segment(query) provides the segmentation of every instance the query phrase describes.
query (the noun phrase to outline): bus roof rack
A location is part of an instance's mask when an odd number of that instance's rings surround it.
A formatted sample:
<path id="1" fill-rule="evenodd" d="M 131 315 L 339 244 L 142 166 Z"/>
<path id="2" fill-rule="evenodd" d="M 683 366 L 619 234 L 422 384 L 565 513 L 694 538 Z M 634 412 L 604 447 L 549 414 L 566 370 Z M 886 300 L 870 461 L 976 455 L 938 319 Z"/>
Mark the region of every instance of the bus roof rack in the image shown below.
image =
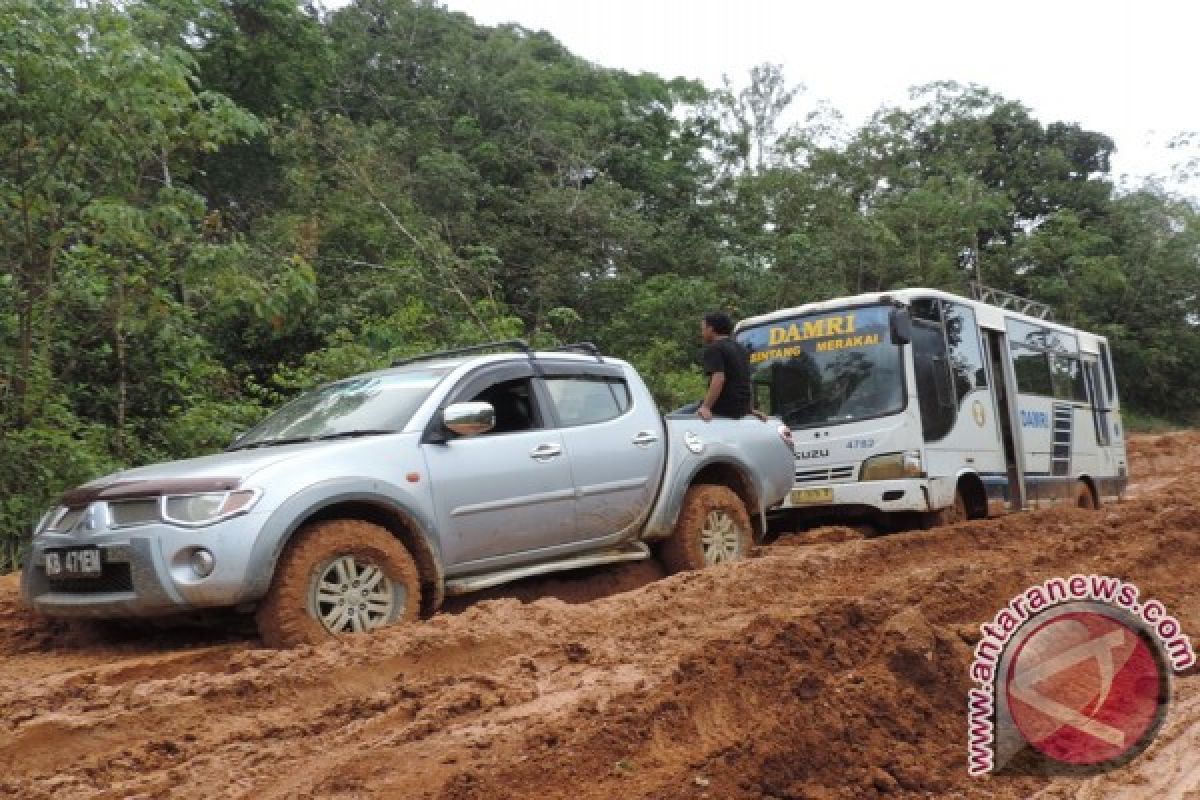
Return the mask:
<path id="1" fill-rule="evenodd" d="M 1006 291 L 983 285 L 976 281 L 969 281 L 969 287 L 973 299 L 1033 317 L 1049 321 L 1054 321 L 1054 310 L 1047 304 L 1027 299 Z"/>
<path id="2" fill-rule="evenodd" d="M 396 367 L 427 361 L 491 352 L 519 352 L 525 354 L 531 361 L 535 361 L 535 353 L 525 339 L 509 339 L 465 347 L 443 350 L 393 361 L 391 366 Z M 598 347 L 592 342 L 579 342 L 544 349 L 545 351 L 578 352 L 593 356 L 599 361 L 603 361 Z"/>

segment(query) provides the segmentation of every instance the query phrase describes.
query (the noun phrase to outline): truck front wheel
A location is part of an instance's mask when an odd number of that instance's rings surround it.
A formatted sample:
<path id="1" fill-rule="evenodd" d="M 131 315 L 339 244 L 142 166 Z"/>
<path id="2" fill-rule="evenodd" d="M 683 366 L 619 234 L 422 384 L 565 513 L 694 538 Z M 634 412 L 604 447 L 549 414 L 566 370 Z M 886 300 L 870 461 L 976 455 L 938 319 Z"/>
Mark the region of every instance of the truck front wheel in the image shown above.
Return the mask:
<path id="1" fill-rule="evenodd" d="M 328 520 L 310 524 L 298 532 L 286 548 L 277 565 L 271 587 L 257 611 L 256 620 L 261 637 L 267 646 L 282 648 L 319 643 L 339 635 L 371 631 L 394 623 L 416 619 L 420 605 L 420 582 L 415 563 L 403 545 L 385 528 L 360 520 Z"/>
<path id="2" fill-rule="evenodd" d="M 700 484 L 687 489 L 679 517 L 670 537 L 664 541 L 660 549 L 660 557 L 669 572 L 694 570 L 722 562 L 742 559 L 746 556 L 753 543 L 750 519 L 744 504 L 737 494 L 725 486 Z"/>

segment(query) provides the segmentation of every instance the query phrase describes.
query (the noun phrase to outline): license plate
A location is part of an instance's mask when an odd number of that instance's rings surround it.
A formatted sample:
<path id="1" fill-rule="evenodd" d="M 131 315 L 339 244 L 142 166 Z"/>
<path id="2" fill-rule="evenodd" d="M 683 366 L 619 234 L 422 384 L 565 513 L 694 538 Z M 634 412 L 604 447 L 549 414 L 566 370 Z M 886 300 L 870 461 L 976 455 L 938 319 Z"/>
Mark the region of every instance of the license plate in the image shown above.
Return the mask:
<path id="1" fill-rule="evenodd" d="M 101 553 L 98 548 L 91 547 L 49 551 L 45 552 L 45 568 L 48 577 L 99 577 L 102 573 Z"/>
<path id="2" fill-rule="evenodd" d="M 822 487 L 818 488 L 803 488 L 791 490 L 789 498 L 791 504 L 796 505 L 832 503 L 833 499 L 833 491 L 831 487 Z"/>

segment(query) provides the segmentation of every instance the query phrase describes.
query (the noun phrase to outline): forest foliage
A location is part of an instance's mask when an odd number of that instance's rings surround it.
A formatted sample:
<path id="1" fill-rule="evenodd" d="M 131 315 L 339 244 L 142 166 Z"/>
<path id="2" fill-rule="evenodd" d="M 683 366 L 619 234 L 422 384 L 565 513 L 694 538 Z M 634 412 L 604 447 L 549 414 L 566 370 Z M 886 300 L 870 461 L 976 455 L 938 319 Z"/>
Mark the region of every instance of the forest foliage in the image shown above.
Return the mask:
<path id="1" fill-rule="evenodd" d="M 961 292 L 976 266 L 985 283 L 1052 304 L 1059 318 L 1111 337 L 1125 403 L 1141 414 L 1191 420 L 1200 391 L 1200 228 L 1197 204 L 1154 183 L 1117 188 L 1110 170 L 1113 140 L 1070 122 L 1038 120 L 1021 102 L 950 81 L 915 88 L 906 106 L 881 108 L 865 125 L 852 128 L 768 63 L 720 87 L 604 68 L 573 55 L 550 35 L 513 25 L 486 28 L 426 0 L 359 0 L 333 13 L 283 0 L 7 1 L 0 12 L 0 567 L 58 491 L 116 468 L 217 450 L 269 409 L 301 389 L 431 348 L 518 336 L 541 342 L 588 340 L 640 367 L 663 406 L 698 397 L 697 317 L 718 307 L 739 316 L 849 293 L 923 284 Z"/>

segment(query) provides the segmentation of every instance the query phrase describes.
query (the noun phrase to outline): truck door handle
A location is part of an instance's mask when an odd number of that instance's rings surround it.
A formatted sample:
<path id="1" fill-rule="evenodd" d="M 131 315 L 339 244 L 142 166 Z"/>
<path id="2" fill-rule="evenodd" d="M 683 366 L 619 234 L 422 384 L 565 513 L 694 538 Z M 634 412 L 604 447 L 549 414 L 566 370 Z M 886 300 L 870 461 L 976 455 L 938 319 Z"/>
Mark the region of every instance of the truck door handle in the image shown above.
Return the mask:
<path id="1" fill-rule="evenodd" d="M 562 449 L 560 445 L 547 443 L 536 446 L 530 453 L 530 457 L 539 461 L 546 461 L 552 458 L 559 457 L 562 453 Z"/>
<path id="2" fill-rule="evenodd" d="M 640 447 L 647 447 L 657 441 L 659 437 L 651 431 L 641 431 L 632 439 L 632 443 Z"/>

